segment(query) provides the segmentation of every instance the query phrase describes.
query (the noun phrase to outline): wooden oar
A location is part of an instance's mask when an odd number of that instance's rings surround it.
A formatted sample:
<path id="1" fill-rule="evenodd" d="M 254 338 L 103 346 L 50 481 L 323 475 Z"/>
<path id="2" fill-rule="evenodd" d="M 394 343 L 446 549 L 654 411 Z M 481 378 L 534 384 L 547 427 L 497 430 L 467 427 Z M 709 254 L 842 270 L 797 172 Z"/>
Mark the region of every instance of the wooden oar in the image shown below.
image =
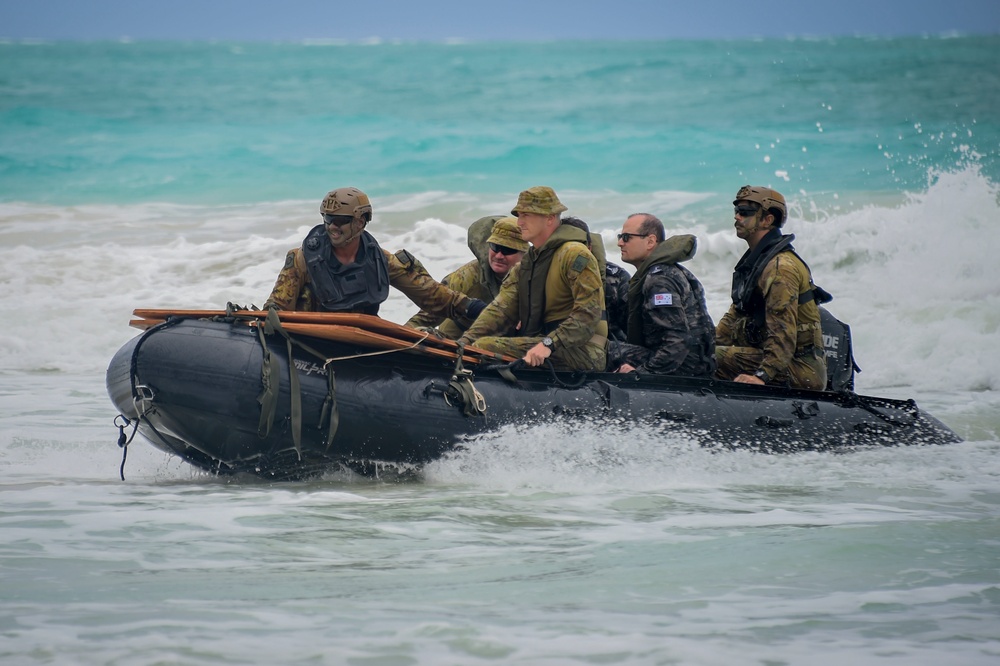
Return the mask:
<path id="1" fill-rule="evenodd" d="M 319 338 L 354 343 L 376 348 L 393 349 L 408 349 L 419 343 L 418 349 L 429 352 L 436 356 L 453 359 L 457 356 L 458 344 L 451 340 L 444 339 L 370 315 L 346 313 L 325 313 L 278 311 L 278 317 L 286 331 Z M 132 319 L 129 326 L 145 329 L 165 321 L 168 317 L 211 318 L 229 314 L 251 317 L 259 321 L 267 316 L 267 311 L 249 310 L 227 311 L 195 310 L 136 309 L 133 314 L 143 319 Z M 487 362 L 512 362 L 515 358 L 472 347 L 466 347 L 463 361 L 472 363 Z"/>
<path id="2" fill-rule="evenodd" d="M 343 325 L 352 326 L 403 339 L 416 340 L 426 337 L 423 332 L 371 315 L 348 313 L 328 313 L 285 311 L 277 311 L 279 321 L 284 322 Z M 203 310 L 136 309 L 133 313 L 136 317 L 161 320 L 171 316 L 207 318 L 228 315 L 227 311 Z M 262 319 L 267 317 L 268 312 L 259 310 L 234 310 L 231 314 L 235 316 Z M 452 340 L 438 338 L 432 335 L 428 340 L 432 344 L 455 351 L 457 344 Z"/>

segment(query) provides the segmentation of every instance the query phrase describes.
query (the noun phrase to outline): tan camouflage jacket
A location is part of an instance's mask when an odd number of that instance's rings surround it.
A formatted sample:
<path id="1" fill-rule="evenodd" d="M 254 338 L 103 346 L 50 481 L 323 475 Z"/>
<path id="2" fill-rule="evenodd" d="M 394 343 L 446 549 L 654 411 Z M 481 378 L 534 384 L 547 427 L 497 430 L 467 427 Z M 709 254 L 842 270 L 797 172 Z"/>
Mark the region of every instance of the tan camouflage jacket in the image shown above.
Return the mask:
<path id="1" fill-rule="evenodd" d="M 602 318 L 605 305 L 603 276 L 599 270 L 597 258 L 581 243 L 564 243 L 557 249 L 547 275 L 545 295 L 545 322 L 562 321 L 550 335 L 556 347 L 583 346 L 595 335 L 607 336 L 607 324 Z M 518 283 L 523 262 L 514 266 L 508 274 L 496 299 L 490 303 L 462 338 L 467 341 L 494 335 L 510 335 L 519 323 Z"/>
<path id="2" fill-rule="evenodd" d="M 813 300 L 799 305 L 799 295 L 812 288 L 810 272 L 803 262 L 792 252 L 781 252 L 770 261 L 762 272 L 757 284 L 765 299 L 765 316 L 766 334 L 761 348 L 764 353 L 761 368 L 772 378 L 785 374 L 796 352 L 804 352 L 812 347 L 823 350 L 819 308 Z M 716 326 L 716 345 L 754 346 L 747 339 L 745 330 L 752 317 L 739 314 L 732 305 Z"/>
<path id="3" fill-rule="evenodd" d="M 483 281 L 483 269 L 478 259 L 474 259 L 446 276 L 440 283 L 453 290 L 488 303 L 492 301 L 495 295 Z M 432 313 L 426 310 L 422 310 L 407 321 L 405 325 L 415 328 L 430 327 L 437 327 L 442 334 L 451 339 L 456 339 L 473 323 L 464 317 L 456 319 L 447 318 L 439 313 Z"/>

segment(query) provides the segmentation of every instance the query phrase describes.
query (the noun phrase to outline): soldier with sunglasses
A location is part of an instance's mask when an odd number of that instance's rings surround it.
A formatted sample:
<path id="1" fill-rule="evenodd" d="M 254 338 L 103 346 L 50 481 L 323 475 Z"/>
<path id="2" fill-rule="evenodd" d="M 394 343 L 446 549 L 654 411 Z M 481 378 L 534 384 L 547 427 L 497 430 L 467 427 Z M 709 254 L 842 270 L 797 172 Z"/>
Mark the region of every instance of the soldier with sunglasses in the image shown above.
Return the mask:
<path id="1" fill-rule="evenodd" d="M 488 303 L 492 301 L 499 292 L 502 282 L 509 272 L 521 259 L 529 246 L 522 238 L 514 217 L 490 216 L 479 219 L 471 225 L 468 231 L 468 245 L 476 258 L 446 276 L 440 281 L 451 289 Z M 472 325 L 472 320 L 464 317 L 452 319 L 437 313 L 422 310 L 407 321 L 406 325 L 414 328 L 425 329 L 437 328 L 437 332 L 447 338 L 456 339 Z M 484 243 L 483 237 L 488 235 Z"/>
<path id="2" fill-rule="evenodd" d="M 703 287 L 696 277 L 679 263 L 693 258 L 696 250 L 696 238 L 692 235 L 678 235 L 666 238 L 662 222 L 650 213 L 639 213 L 628 216 L 618 237 L 622 260 L 636 267 L 636 272 L 628 284 L 626 342 L 611 341 L 608 352 L 608 369 L 622 373 L 635 371 L 643 373 L 703 377 L 711 377 L 715 371 L 715 326 L 708 312 Z"/>
<path id="3" fill-rule="evenodd" d="M 421 308 L 450 317 L 468 316 L 473 319 L 486 307 L 484 302 L 453 290 L 433 280 L 418 260 L 403 249 L 394 254 L 381 248 L 375 238 L 365 230 L 372 217 L 372 208 L 368 196 L 356 188 L 346 187 L 330 191 L 319 205 L 323 223 L 310 230 L 300 247 L 288 251 L 284 265 L 264 306 L 284 310 L 361 313 L 375 315 L 388 296 L 390 286 L 397 288 Z"/>
<path id="4" fill-rule="evenodd" d="M 785 385 L 800 388 L 823 390 L 827 383 L 827 372 L 822 336 L 819 305 L 832 297 L 813 283 L 809 267 L 792 248 L 793 235 L 782 235 L 780 230 L 787 217 L 785 199 L 780 193 L 768 188 L 747 185 L 739 190 L 734 201 L 734 224 L 737 236 L 747 242 L 748 248 L 735 267 L 732 288 L 733 304 L 720 321 L 716 331 L 717 377 L 744 383 Z"/>

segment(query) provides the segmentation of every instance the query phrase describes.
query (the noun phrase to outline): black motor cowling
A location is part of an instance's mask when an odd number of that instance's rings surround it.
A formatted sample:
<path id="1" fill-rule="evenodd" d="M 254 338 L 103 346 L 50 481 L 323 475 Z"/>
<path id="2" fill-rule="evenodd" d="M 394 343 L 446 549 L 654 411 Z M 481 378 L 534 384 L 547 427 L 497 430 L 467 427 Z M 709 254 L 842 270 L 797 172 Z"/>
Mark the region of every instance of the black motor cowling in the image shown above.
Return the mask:
<path id="1" fill-rule="evenodd" d="M 827 390 L 841 392 L 854 390 L 854 374 L 861 371 L 854 359 L 850 327 L 835 317 L 825 308 L 820 307 L 823 344 L 826 356 L 828 380 Z"/>

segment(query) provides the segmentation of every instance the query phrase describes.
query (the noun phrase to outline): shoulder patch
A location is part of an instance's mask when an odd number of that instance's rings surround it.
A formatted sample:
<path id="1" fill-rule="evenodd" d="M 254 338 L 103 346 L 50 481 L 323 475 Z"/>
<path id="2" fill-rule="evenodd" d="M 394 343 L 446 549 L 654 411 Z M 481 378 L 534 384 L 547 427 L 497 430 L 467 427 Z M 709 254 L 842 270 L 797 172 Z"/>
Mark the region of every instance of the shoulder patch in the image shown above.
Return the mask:
<path id="1" fill-rule="evenodd" d="M 290 269 L 294 266 L 295 260 L 295 255 L 294 251 L 291 251 L 286 254 L 286 258 L 284 266 L 284 269 Z"/>
<path id="2" fill-rule="evenodd" d="M 662 273 L 664 269 L 663 264 L 659 264 L 654 266 L 650 269 L 649 274 L 653 274 Z"/>
<path id="3" fill-rule="evenodd" d="M 405 268 L 409 268 L 414 264 L 415 260 L 412 254 L 405 249 L 401 249 L 395 253 L 395 257 L 403 264 Z"/>
<path id="4" fill-rule="evenodd" d="M 587 258 L 583 255 L 578 255 L 574 260 L 571 266 L 571 269 L 576 272 L 582 272 L 586 267 L 588 263 Z"/>
<path id="5" fill-rule="evenodd" d="M 673 304 L 674 298 L 672 293 L 657 293 L 653 295 L 653 305 L 658 307 L 663 306 L 672 306 Z"/>
<path id="6" fill-rule="evenodd" d="M 617 266 L 607 265 L 606 268 L 606 272 L 611 275 L 617 275 L 621 269 Z"/>

